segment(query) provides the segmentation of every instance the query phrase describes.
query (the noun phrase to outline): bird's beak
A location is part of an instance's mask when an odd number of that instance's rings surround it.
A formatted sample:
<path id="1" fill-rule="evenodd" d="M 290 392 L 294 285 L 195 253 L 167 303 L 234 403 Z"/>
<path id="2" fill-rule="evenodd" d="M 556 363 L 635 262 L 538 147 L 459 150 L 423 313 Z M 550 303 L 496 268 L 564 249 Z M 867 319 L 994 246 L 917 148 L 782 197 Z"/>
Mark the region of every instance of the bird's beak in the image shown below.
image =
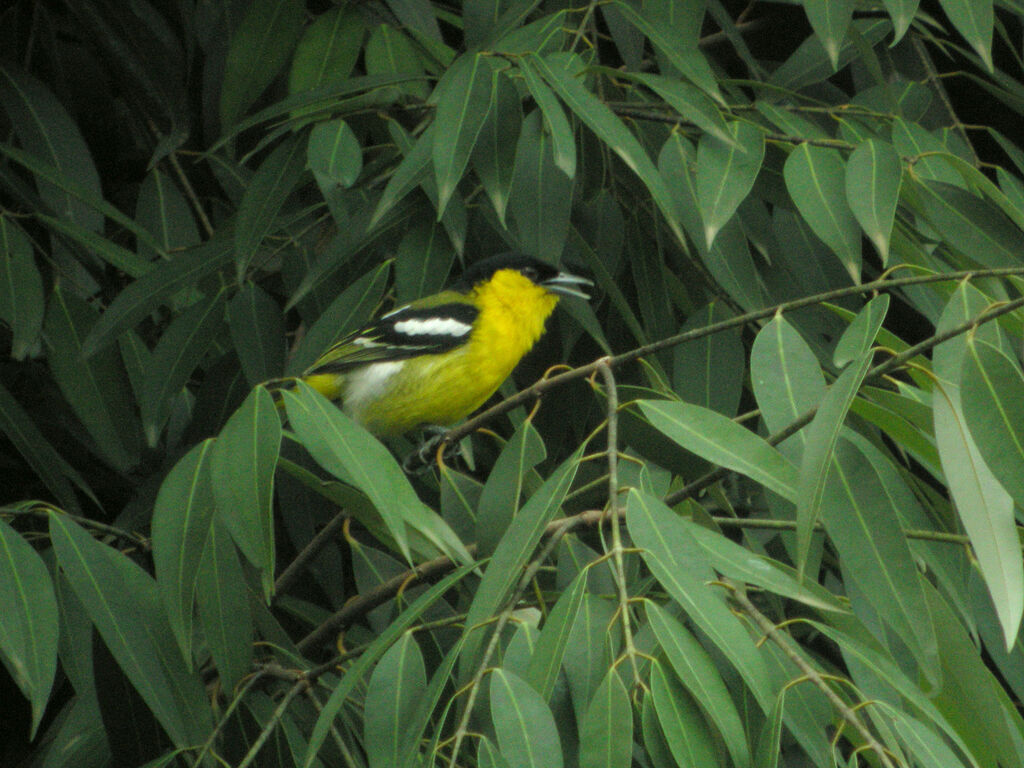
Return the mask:
<path id="1" fill-rule="evenodd" d="M 565 272 L 560 272 L 553 277 L 543 281 L 541 285 L 550 292 L 562 295 L 579 297 L 586 300 L 590 298 L 589 294 L 577 286 L 589 287 L 593 286 L 593 282 L 589 279 Z"/>

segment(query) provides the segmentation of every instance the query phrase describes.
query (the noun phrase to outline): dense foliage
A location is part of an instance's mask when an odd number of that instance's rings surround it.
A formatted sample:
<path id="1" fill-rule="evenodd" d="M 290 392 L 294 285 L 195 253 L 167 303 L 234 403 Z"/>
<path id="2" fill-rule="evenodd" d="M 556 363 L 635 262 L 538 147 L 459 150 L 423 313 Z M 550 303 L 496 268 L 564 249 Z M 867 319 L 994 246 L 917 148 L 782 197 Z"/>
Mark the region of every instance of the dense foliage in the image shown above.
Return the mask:
<path id="1" fill-rule="evenodd" d="M 18 0 L 0 14 L 0 631 L 3 766 L 99 766 L 672 766 L 1024 766 L 1021 515 L 1024 504 L 1024 181 L 1022 4 L 1016 0 L 804 0 L 802 4 L 703 0 L 512 0 L 327 2 L 323 0 Z M 539 385 L 450 436 L 463 451 L 414 476 L 400 469 L 417 436 L 381 444 L 307 387 L 285 392 L 279 408 L 264 381 L 302 372 L 326 346 L 379 311 L 437 290 L 471 262 L 513 248 L 592 275 L 594 300 L 563 299 L 544 339 L 501 392 Z"/>

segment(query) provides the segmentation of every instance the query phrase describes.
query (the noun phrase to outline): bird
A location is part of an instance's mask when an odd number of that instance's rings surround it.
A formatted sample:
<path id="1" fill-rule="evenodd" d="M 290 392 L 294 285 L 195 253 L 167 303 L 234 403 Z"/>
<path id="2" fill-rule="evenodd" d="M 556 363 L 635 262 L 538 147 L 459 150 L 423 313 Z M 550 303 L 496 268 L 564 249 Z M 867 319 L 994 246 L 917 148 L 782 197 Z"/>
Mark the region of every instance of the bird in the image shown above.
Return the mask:
<path id="1" fill-rule="evenodd" d="M 327 398 L 339 402 L 343 412 L 379 438 L 401 435 L 421 427 L 439 428 L 454 424 L 476 410 L 495 392 L 544 333 L 546 322 L 562 295 L 589 299 L 585 289 L 593 282 L 523 253 L 509 252 L 482 259 L 469 266 L 458 281 L 445 290 L 398 307 L 372 321 L 333 344 L 298 378 Z"/>

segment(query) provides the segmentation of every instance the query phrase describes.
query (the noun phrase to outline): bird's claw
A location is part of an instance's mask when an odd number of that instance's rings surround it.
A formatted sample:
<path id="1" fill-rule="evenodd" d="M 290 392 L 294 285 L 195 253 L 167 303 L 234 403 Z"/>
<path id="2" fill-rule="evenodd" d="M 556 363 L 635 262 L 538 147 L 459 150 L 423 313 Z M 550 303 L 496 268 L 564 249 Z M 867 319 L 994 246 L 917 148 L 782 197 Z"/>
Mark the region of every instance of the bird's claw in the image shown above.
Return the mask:
<path id="1" fill-rule="evenodd" d="M 435 464 L 438 444 L 444 440 L 448 430 L 439 426 L 429 426 L 424 428 L 424 439 L 418 447 L 405 456 L 402 463 L 403 469 L 408 475 L 420 475 L 429 470 Z M 461 456 L 461 449 L 458 444 L 449 444 L 443 448 L 443 456 L 444 460 Z"/>

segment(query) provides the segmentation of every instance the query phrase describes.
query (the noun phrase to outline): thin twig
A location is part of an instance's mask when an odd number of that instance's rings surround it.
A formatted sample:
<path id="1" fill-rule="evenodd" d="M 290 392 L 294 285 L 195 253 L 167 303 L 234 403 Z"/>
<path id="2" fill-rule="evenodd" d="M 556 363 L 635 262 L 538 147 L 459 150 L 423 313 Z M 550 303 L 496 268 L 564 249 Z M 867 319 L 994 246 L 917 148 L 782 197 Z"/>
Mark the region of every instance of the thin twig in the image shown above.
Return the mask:
<path id="1" fill-rule="evenodd" d="M 317 533 L 281 574 L 275 582 L 274 587 L 275 594 L 280 594 L 286 591 L 293 581 L 310 560 L 316 556 L 333 538 L 336 532 L 341 528 L 348 516 L 343 509 L 335 515 L 322 530 Z"/>
<path id="2" fill-rule="evenodd" d="M 613 367 L 637 360 L 652 353 L 779 314 L 854 295 L 936 282 L 953 282 L 969 278 L 1000 277 L 1024 274 L 1024 267 L 972 270 L 890 279 L 881 279 L 855 286 L 849 286 L 778 304 L 663 339 L 608 358 L 607 364 Z M 446 443 L 455 443 L 498 416 L 542 395 L 546 391 L 589 376 L 595 372 L 602 359 L 539 381 L 495 405 L 447 432 L 443 438 Z"/>
<path id="3" fill-rule="evenodd" d="M 732 598 L 747 616 L 751 618 L 760 629 L 801 671 L 826 697 L 847 724 L 856 730 L 869 748 L 877 754 L 881 764 L 890 768 L 895 768 L 887 752 L 848 704 L 827 684 L 822 675 L 809 664 L 792 646 L 788 636 L 777 628 L 774 623 L 756 608 L 739 585 L 725 581 L 732 589 Z"/>
<path id="4" fill-rule="evenodd" d="M 606 430 L 607 436 L 608 486 L 608 502 L 606 510 L 611 531 L 612 541 L 610 564 L 619 602 L 618 611 L 621 622 L 626 656 L 630 662 L 635 687 L 643 686 L 642 679 L 637 662 L 637 650 L 634 643 L 631 625 L 629 598 L 623 558 L 623 548 L 620 527 L 620 518 L 621 512 L 618 497 L 620 492 L 617 467 L 618 453 L 618 396 L 616 383 L 611 369 L 607 362 L 599 361 L 598 370 L 604 381 L 607 404 Z"/>
<path id="5" fill-rule="evenodd" d="M 294 683 L 286 693 L 268 721 L 263 727 L 250 749 L 236 768 L 247 768 L 256 758 L 258 754 L 284 715 L 291 701 L 308 687 L 309 683 L 303 678 Z"/>

